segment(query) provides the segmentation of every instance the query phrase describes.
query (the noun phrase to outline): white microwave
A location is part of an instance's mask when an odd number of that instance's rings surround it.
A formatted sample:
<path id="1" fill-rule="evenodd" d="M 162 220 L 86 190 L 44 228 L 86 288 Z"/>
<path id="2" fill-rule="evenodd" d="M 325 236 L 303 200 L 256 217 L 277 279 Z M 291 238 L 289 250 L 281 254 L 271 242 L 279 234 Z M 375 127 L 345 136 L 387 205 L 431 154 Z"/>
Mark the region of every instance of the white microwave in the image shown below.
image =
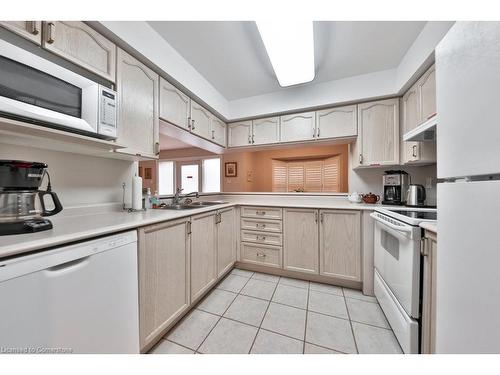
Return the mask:
<path id="1" fill-rule="evenodd" d="M 44 126 L 59 128 L 63 130 L 105 139 L 114 139 L 117 135 L 117 112 L 118 106 L 117 93 L 112 90 L 52 62 L 0 39 L 0 117 L 7 117 Z"/>

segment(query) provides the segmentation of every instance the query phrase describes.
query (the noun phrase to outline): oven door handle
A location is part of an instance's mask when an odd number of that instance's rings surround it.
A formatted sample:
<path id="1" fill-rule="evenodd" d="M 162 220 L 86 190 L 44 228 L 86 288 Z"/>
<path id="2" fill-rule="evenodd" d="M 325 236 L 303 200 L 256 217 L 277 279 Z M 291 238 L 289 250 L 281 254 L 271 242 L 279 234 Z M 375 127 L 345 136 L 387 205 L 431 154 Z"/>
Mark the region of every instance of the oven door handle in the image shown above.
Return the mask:
<path id="1" fill-rule="evenodd" d="M 371 213 L 370 216 L 375 220 L 396 231 L 401 232 L 411 233 L 413 232 L 413 228 L 409 226 L 398 226 L 391 223 L 382 219 L 377 215 L 375 213 Z"/>

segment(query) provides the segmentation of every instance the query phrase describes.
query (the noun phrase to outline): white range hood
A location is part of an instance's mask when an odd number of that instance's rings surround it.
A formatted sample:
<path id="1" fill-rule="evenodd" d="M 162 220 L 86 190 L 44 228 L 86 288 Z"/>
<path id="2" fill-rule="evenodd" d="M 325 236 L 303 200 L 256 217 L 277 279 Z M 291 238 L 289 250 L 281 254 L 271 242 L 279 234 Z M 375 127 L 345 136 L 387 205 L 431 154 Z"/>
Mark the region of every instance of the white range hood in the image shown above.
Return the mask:
<path id="1" fill-rule="evenodd" d="M 403 141 L 416 141 L 420 142 L 425 141 L 436 141 L 436 128 L 438 120 L 438 116 L 436 114 L 425 122 L 408 132 L 403 135 Z"/>

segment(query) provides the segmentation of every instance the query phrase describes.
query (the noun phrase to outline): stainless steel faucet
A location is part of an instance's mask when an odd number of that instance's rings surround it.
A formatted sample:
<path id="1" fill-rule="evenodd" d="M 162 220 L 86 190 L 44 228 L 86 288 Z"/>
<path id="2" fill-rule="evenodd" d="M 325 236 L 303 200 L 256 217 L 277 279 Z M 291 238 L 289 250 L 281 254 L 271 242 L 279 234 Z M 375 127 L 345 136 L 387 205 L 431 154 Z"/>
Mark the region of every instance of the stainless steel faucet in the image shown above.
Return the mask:
<path id="1" fill-rule="evenodd" d="M 189 197 L 194 197 L 199 198 L 199 193 L 195 191 L 184 195 L 185 196 L 181 196 L 180 194 L 183 190 L 184 189 L 178 188 L 173 198 L 171 203 L 172 205 L 181 204 L 181 199 L 182 199 L 186 200 L 184 202 L 185 204 Z"/>

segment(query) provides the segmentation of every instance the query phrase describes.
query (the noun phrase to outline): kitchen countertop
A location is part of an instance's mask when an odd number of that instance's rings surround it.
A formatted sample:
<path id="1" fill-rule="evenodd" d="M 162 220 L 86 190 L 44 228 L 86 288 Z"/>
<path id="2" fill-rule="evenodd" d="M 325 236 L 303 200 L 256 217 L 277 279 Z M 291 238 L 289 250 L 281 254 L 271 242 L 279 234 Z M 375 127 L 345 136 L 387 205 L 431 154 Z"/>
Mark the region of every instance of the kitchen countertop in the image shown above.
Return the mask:
<path id="1" fill-rule="evenodd" d="M 432 232 L 437 234 L 437 222 L 421 222 L 419 226 L 424 229 Z"/>
<path id="2" fill-rule="evenodd" d="M 79 210 L 74 208 L 68 209 L 68 213 L 49 217 L 53 224 L 53 229 L 36 233 L 4 236 L 0 236 L 0 258 L 43 249 L 123 231 L 136 229 L 136 228 L 157 223 L 181 218 L 228 207 L 240 205 L 257 205 L 279 207 L 366 210 L 373 210 L 378 207 L 385 207 L 379 204 L 350 203 L 346 198 L 312 199 L 308 203 L 294 198 L 277 199 L 273 197 L 240 198 L 229 196 L 213 196 L 221 200 L 227 201 L 227 203 L 188 210 L 177 211 L 173 210 L 153 209 L 146 211 L 128 213 L 117 209 L 115 205 L 112 210 L 107 211 L 95 212 L 88 208 Z M 396 209 L 401 207 L 395 206 L 389 206 L 388 208 Z"/>

